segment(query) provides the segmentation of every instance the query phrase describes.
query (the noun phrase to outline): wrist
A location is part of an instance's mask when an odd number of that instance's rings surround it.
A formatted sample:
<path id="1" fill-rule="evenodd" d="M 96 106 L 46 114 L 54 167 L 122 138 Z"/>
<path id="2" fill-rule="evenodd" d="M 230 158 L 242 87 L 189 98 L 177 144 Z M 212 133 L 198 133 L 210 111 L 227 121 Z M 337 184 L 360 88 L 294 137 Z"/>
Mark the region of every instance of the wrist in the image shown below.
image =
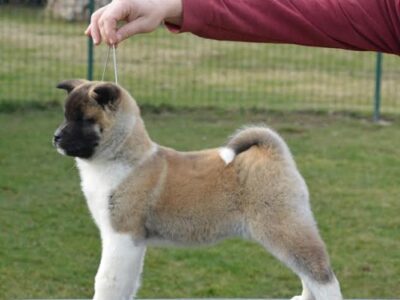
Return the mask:
<path id="1" fill-rule="evenodd" d="M 164 21 L 175 25 L 181 25 L 182 21 L 183 6 L 182 3 L 183 0 L 160 0 L 164 2 L 165 6 L 165 14 Z"/>

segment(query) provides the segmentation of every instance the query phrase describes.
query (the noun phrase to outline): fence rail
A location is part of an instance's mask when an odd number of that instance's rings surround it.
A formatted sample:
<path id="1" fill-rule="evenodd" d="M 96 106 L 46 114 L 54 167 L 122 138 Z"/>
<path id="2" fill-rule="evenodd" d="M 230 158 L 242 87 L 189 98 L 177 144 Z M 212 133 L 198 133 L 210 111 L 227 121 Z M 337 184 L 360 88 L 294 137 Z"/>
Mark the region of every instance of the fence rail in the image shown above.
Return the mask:
<path id="1" fill-rule="evenodd" d="M 296 46 L 224 42 L 212 41 L 198 38 L 189 34 L 174 35 L 161 28 L 153 33 L 135 37 L 121 44 L 118 50 L 120 83 L 129 90 L 141 104 L 195 107 L 210 106 L 225 108 L 246 108 L 347 111 L 374 113 L 375 118 L 379 118 L 380 113 L 400 113 L 398 82 L 400 75 L 400 61 L 395 56 L 378 54 L 329 49 L 320 49 Z M 66 78 L 85 77 L 99 79 L 107 50 L 105 46 L 93 47 L 83 34 L 87 22 L 74 22 L 57 19 L 46 13 L 43 6 L 33 7 L 0 3 L 0 108 L 27 103 L 46 103 L 62 100 L 63 94 L 55 89 L 55 85 Z M 108 79 L 112 79 L 110 70 Z"/>

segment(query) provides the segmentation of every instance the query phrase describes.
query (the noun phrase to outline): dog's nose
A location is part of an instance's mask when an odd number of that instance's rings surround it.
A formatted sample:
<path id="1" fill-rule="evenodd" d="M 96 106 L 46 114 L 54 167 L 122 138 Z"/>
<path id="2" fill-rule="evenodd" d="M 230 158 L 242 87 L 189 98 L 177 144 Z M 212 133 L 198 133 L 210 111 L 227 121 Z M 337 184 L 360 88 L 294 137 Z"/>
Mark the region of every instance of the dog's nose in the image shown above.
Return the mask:
<path id="1" fill-rule="evenodd" d="M 55 134 L 53 138 L 53 142 L 54 144 L 58 144 L 58 143 L 61 139 L 61 135 L 59 134 Z"/>

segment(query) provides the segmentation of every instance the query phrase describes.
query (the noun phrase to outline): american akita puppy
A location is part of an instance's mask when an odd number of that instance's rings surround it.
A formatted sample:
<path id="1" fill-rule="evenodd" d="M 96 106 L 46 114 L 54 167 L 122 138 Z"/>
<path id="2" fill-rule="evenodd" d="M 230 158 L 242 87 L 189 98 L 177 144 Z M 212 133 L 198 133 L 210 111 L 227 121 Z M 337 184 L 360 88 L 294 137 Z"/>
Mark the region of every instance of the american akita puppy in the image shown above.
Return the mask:
<path id="1" fill-rule="evenodd" d="M 238 131 L 223 148 L 184 153 L 158 145 L 149 138 L 136 103 L 126 90 L 112 83 L 69 80 L 61 83 L 57 87 L 69 91 L 65 106 L 65 121 L 55 132 L 54 143 L 60 153 L 75 157 L 80 172 L 82 189 L 93 217 L 100 231 L 102 240 L 102 258 L 95 280 L 95 300 L 125 300 L 133 298 L 139 285 L 146 245 L 151 241 L 172 243 L 179 245 L 196 245 L 216 242 L 228 237 L 237 236 L 256 241 L 295 272 L 302 279 L 303 295 L 292 298 L 298 300 L 342 300 L 338 282 L 332 270 L 324 244 L 320 236 L 310 208 L 308 190 L 287 146 L 278 134 L 265 127 L 251 127 Z"/>

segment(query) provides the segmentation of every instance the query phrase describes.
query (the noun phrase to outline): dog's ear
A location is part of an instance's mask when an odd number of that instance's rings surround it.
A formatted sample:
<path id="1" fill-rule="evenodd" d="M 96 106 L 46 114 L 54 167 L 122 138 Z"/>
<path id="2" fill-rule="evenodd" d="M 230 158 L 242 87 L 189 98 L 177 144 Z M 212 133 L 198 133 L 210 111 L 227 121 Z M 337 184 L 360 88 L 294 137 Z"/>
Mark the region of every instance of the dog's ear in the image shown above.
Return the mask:
<path id="1" fill-rule="evenodd" d="M 61 82 L 57 85 L 57 88 L 66 90 L 69 93 L 75 88 L 80 85 L 88 81 L 81 79 L 72 79 L 70 80 L 65 80 Z"/>
<path id="2" fill-rule="evenodd" d="M 94 87 L 91 93 L 91 97 L 100 105 L 103 107 L 110 105 L 115 104 L 116 100 L 118 100 L 120 96 L 120 90 L 118 86 L 114 84 L 110 83 L 103 83 Z"/>

